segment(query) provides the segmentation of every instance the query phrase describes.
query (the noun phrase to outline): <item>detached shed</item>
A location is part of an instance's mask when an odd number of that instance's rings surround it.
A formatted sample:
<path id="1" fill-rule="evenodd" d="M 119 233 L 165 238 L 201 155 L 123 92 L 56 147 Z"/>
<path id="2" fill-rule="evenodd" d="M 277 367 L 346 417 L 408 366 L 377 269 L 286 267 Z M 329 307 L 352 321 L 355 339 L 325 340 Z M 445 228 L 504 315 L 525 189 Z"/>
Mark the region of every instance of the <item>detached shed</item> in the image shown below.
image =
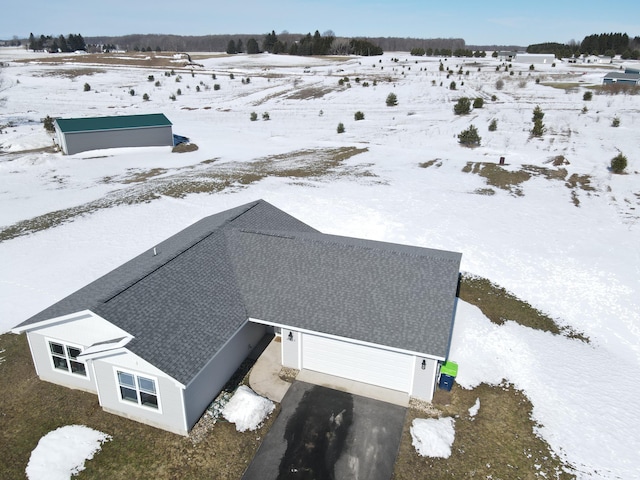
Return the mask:
<path id="1" fill-rule="evenodd" d="M 126 147 L 165 146 L 173 146 L 172 124 L 164 114 L 146 114 L 140 115 L 55 119 L 54 125 L 58 142 L 64 153 L 69 155 L 91 150 Z"/>
<path id="2" fill-rule="evenodd" d="M 554 54 L 536 54 L 522 53 L 518 53 L 512 61 L 519 63 L 538 64 L 547 64 L 551 65 L 557 61 Z"/>

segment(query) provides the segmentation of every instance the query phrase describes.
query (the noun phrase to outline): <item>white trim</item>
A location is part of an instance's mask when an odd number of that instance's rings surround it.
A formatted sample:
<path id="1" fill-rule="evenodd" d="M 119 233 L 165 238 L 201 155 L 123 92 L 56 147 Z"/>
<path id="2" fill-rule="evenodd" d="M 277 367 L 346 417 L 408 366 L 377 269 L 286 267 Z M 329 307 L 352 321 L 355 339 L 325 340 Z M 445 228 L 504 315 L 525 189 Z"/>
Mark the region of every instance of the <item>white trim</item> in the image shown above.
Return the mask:
<path id="1" fill-rule="evenodd" d="M 187 434 L 188 436 L 189 430 L 187 425 L 187 421 L 184 394 L 185 396 L 186 389 L 182 385 L 180 397 L 181 401 L 181 410 L 184 429 L 184 431 L 188 433 Z"/>
<path id="2" fill-rule="evenodd" d="M 95 378 L 96 379 L 95 383 L 96 389 L 96 393 L 98 397 L 100 407 L 104 405 L 103 404 L 100 392 L 99 383 L 97 380 L 97 378 L 95 371 L 95 364 L 93 361 L 89 361 L 90 365 L 91 363 L 91 368 L 93 372 L 93 378 Z"/>
<path id="3" fill-rule="evenodd" d="M 94 313 L 89 310 L 84 310 L 78 312 L 41 321 L 19 327 L 14 327 L 10 332 L 18 334 L 27 331 L 35 330 L 56 324 L 70 322 L 68 321 L 82 320 L 96 316 Z"/>
<path id="4" fill-rule="evenodd" d="M 106 354 L 111 353 L 115 350 L 124 350 L 124 347 L 135 337 L 127 336 L 117 341 L 105 343 L 102 343 L 98 345 L 93 345 L 89 347 L 78 356 L 86 359 L 90 359 L 97 358 Z"/>
<path id="5" fill-rule="evenodd" d="M 271 326 L 275 326 L 297 332 L 314 335 L 361 345 L 405 354 L 424 357 L 440 361 L 445 361 L 444 357 L 428 354 L 423 352 L 419 352 L 397 348 L 386 345 L 363 341 L 361 340 L 329 334 L 325 333 L 274 322 L 266 321 L 254 318 L 250 318 L 247 320 L 256 323 Z"/>
<path id="6" fill-rule="evenodd" d="M 91 380 L 87 363 L 84 359 L 73 360 L 69 359 L 67 347 L 78 349 L 82 353 L 84 347 L 80 345 L 46 336 L 44 338 L 46 345 L 47 353 L 49 358 L 49 362 L 53 372 L 60 373 L 71 376 L 78 379 L 84 379 L 91 382 Z M 53 361 L 53 353 L 50 344 L 53 343 L 62 345 L 65 351 L 65 359 L 68 364 L 68 369 L 64 370 L 56 367 Z M 76 363 L 80 363 L 84 365 L 85 375 L 80 375 L 71 371 L 71 361 L 75 361 Z"/>
<path id="7" fill-rule="evenodd" d="M 116 393 L 119 403 L 126 405 L 135 406 L 144 410 L 157 413 L 162 414 L 162 407 L 160 395 L 158 378 L 154 376 L 144 373 L 140 373 L 120 366 L 112 365 L 116 389 Z M 138 377 L 140 377 L 154 381 L 156 391 L 155 395 L 157 399 L 158 408 L 149 407 L 140 403 L 140 391 L 138 381 Z M 118 371 L 134 376 L 136 385 L 135 387 L 138 400 L 137 402 L 128 401 L 123 399 L 120 390 L 120 384 L 118 376 Z"/>
<path id="8" fill-rule="evenodd" d="M 36 375 L 40 376 L 40 373 L 38 369 L 38 364 L 34 355 L 34 350 L 31 341 L 31 339 L 28 333 L 26 333 L 28 343 L 33 364 L 34 364 Z"/>
<path id="9" fill-rule="evenodd" d="M 413 367 L 412 369 L 410 382 L 408 394 L 411 395 L 413 394 L 415 381 L 416 377 L 416 373 L 418 358 L 417 356 L 413 356 Z"/>

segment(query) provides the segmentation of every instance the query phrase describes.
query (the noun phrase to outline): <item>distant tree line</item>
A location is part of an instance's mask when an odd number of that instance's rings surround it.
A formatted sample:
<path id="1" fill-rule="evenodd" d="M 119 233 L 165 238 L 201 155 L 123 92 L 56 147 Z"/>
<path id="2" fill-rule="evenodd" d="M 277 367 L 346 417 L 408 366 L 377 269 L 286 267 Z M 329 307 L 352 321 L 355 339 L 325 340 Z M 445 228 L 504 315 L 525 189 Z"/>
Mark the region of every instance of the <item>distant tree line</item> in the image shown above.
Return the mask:
<path id="1" fill-rule="evenodd" d="M 65 38 L 63 34 L 57 37 L 41 35 L 37 37 L 31 32 L 28 42 L 28 49 L 35 51 L 47 51 L 55 53 L 60 52 L 73 52 L 79 50 L 86 50 L 86 45 L 85 40 L 81 34 L 70 34 Z"/>
<path id="2" fill-rule="evenodd" d="M 362 37 L 358 38 L 338 37 L 329 29 L 323 33 L 292 34 L 285 31 L 277 34 L 273 31 L 263 36 L 247 34 L 227 35 L 186 36 L 154 34 L 135 34 L 115 37 L 109 36 L 86 37 L 87 44 L 98 46 L 109 45 L 111 49 L 152 51 L 151 46 L 157 51 L 191 51 L 241 53 L 257 53 L 264 52 L 301 55 L 344 54 L 359 52 L 363 54 L 379 55 L 383 51 L 409 51 L 413 48 L 419 47 L 441 51 L 463 49 L 467 46 L 462 38 L 439 38 L 429 39 L 390 37 Z"/>
<path id="3" fill-rule="evenodd" d="M 526 48 L 528 53 L 546 53 L 553 54 L 558 58 L 566 58 L 577 57 L 582 54 L 591 55 L 604 55 L 612 57 L 619 55 L 624 59 L 636 59 L 640 58 L 640 37 L 637 36 L 632 39 L 625 33 L 609 33 L 607 34 L 595 34 L 586 36 L 580 44 L 574 41 L 565 44 L 550 42 L 530 45 Z"/>

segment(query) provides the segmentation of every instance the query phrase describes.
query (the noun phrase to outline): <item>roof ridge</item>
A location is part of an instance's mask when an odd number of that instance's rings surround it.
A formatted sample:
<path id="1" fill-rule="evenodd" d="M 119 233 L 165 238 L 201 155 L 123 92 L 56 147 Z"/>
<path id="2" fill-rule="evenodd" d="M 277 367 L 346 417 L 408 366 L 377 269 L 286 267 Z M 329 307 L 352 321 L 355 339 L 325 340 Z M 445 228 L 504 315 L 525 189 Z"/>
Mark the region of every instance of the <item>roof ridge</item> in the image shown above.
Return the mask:
<path id="1" fill-rule="evenodd" d="M 160 263 L 154 268 L 147 272 L 142 276 L 138 276 L 124 286 L 115 293 L 100 302 L 103 303 L 107 303 L 159 270 L 178 258 L 182 255 L 213 235 L 215 233 L 221 230 L 231 222 L 249 211 L 258 205 L 259 201 L 254 202 L 254 203 L 233 218 L 227 219 L 220 225 L 214 228 L 209 232 L 193 242 L 191 242 L 185 247 L 177 250 L 164 261 Z M 151 250 L 154 251 L 156 247 Z"/>

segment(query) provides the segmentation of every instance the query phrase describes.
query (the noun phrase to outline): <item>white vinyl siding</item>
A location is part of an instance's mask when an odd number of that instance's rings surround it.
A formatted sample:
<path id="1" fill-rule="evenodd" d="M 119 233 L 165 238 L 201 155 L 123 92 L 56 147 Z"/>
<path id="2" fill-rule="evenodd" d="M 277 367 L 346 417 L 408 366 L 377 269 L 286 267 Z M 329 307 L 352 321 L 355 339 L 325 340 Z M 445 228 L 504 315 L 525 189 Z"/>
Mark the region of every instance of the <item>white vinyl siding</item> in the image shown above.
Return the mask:
<path id="1" fill-rule="evenodd" d="M 413 356 L 406 354 L 364 345 L 304 333 L 302 337 L 302 368 L 315 371 L 404 392 L 410 393 L 414 365 Z"/>

